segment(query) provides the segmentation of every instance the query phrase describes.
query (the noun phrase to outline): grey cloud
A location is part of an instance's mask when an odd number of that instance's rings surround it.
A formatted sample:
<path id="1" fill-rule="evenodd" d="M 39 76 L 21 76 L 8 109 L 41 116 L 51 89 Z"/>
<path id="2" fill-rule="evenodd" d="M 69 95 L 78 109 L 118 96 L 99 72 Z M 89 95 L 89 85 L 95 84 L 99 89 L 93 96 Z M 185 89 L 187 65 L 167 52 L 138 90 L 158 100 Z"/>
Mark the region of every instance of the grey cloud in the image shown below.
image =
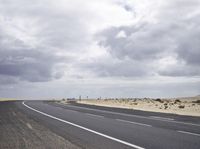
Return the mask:
<path id="1" fill-rule="evenodd" d="M 199 27 L 198 27 L 200 23 L 198 23 L 193 26 L 195 27 L 191 29 L 187 29 L 187 34 L 181 35 L 184 36 L 180 38 L 180 44 L 178 46 L 177 52 L 180 59 L 183 59 L 189 65 L 194 65 L 199 66 L 200 64 L 200 46 L 200 31 Z M 200 18 L 200 15 L 199 16 Z"/>
<path id="2" fill-rule="evenodd" d="M 1 83 L 0 87 L 1 89 L 1 85 L 5 85 L 16 84 L 18 81 L 19 80 L 15 77 L 10 76 L 0 75 L 0 83 Z"/>
<path id="3" fill-rule="evenodd" d="M 44 0 L 42 1 L 38 0 L 34 1 L 34 3 L 30 1 L 22 0 L 17 3 L 11 0 L 9 1 L 2 2 L 2 5 L 0 11 L 3 16 L 7 20 L 22 20 L 24 24 L 28 24 L 29 22 L 33 22 L 33 26 L 30 25 L 30 27 L 35 27 L 39 30 L 34 35 L 41 44 L 53 47 L 62 49 L 68 51 L 81 50 L 80 46 L 81 47 L 88 44 L 88 30 L 86 26 L 87 22 L 84 22 L 82 17 L 78 16 L 80 12 L 73 10 L 63 10 L 63 8 L 59 9 L 60 8 L 55 7 L 55 3 Z"/>
<path id="4" fill-rule="evenodd" d="M 156 15 L 157 23 L 150 22 L 142 23 L 135 25 L 131 26 L 113 27 L 107 29 L 96 35 L 99 41 L 99 45 L 107 48 L 110 54 L 114 57 L 122 60 L 128 58 L 129 58 L 140 63 L 139 68 L 146 63 L 154 65 L 159 64 L 159 60 L 163 58 L 171 56 L 176 57 L 177 63 L 161 71 L 159 68 L 150 69 L 146 68 L 146 72 L 150 70 L 153 74 L 159 73 L 157 74 L 168 76 L 200 76 L 200 49 L 199 51 L 200 43 L 200 30 L 199 26 L 200 22 L 199 17 L 200 13 L 199 9 L 200 7 L 200 3 L 194 0 L 190 4 L 188 8 L 187 1 L 182 2 L 177 0 L 170 3 L 162 7 L 164 9 L 161 9 L 159 15 Z M 126 37 L 116 37 L 121 30 L 126 34 Z M 134 76 L 134 72 L 129 74 Z M 137 70 L 137 66 L 136 68 L 131 68 Z"/>
<path id="5" fill-rule="evenodd" d="M 168 32 L 171 32 L 172 36 L 171 38 L 174 38 L 175 42 L 175 43 L 177 47 L 175 51 L 177 54 L 179 59 L 183 60 L 189 65 L 198 65 L 200 64 L 199 55 L 200 57 L 200 52 L 199 48 L 200 46 L 200 30 L 199 26 L 200 22 L 199 16 L 200 18 L 200 13 L 199 9 L 200 7 L 200 1 L 196 0 L 186 1 L 188 0 L 179 1 L 181 0 L 177 0 L 172 3 L 170 3 L 164 7 L 161 11 L 160 15 L 158 17 L 161 21 L 165 23 L 167 22 L 173 24 L 170 31 Z M 178 11 L 176 8 L 178 5 Z M 170 9 L 169 13 L 167 10 L 169 10 Z"/>
<path id="6" fill-rule="evenodd" d="M 139 61 L 146 60 L 151 60 L 159 57 L 163 54 L 165 50 L 170 50 L 170 46 L 173 42 L 174 41 L 170 39 L 168 34 L 166 34 L 167 30 L 164 29 L 169 28 L 168 26 L 156 26 L 149 24 L 144 23 L 146 24 L 143 24 L 138 27 L 133 26 L 131 27 L 127 27 L 111 28 L 106 30 L 100 35 L 103 40 L 99 42 L 101 46 L 104 46 L 109 48 L 109 52 L 113 55 L 118 57 L 119 59 L 123 59 L 124 57 L 128 57 L 135 60 L 141 60 Z M 127 37 L 123 38 L 117 38 L 117 34 L 121 31 L 123 31 L 126 33 Z"/>
<path id="7" fill-rule="evenodd" d="M 161 75 L 166 76 L 171 76 L 175 77 L 180 76 L 184 76 L 188 77 L 193 76 L 199 76 L 200 74 L 200 68 L 197 66 L 192 66 L 185 65 L 181 66 L 173 66 L 169 68 L 171 69 L 159 70 L 158 69 L 158 73 Z"/>
<path id="8" fill-rule="evenodd" d="M 61 97 L 69 96 L 74 97 L 80 95 L 97 97 L 101 96 L 116 97 L 172 96 L 179 96 L 199 94 L 200 89 L 199 80 L 200 73 L 199 48 L 200 30 L 199 26 L 200 22 L 200 10 L 198 0 L 176 0 L 162 1 L 163 5 L 153 7 L 152 11 L 158 12 L 151 21 L 151 11 L 147 15 L 148 19 L 143 21 L 142 19 L 134 25 L 124 26 L 117 26 L 122 23 L 129 22 L 128 15 L 135 16 L 137 21 L 140 14 L 137 11 L 137 5 L 130 5 L 124 1 L 103 1 L 101 10 L 92 9 L 94 1 L 70 1 L 36 0 L 32 1 L 22 0 L 0 0 L 0 96 L 25 97 L 50 97 L 54 96 Z M 166 66 L 161 66 L 160 61 L 165 58 L 170 60 L 171 57 L 176 58 L 175 62 L 165 62 Z M 124 14 L 124 19 L 118 21 L 110 19 L 112 17 L 117 18 L 119 12 L 120 19 Z M 99 30 L 112 24 L 116 27 L 107 27 L 102 31 Z M 171 76 L 168 82 L 168 78 L 157 76 L 157 75 L 166 76 Z M 100 31 L 94 38 L 94 31 Z M 62 79 L 54 80 L 63 76 L 61 75 L 66 75 Z M 152 80 L 148 81 L 153 75 Z M 156 4 L 157 0 L 152 3 Z M 102 49 L 97 46 L 101 45 Z"/>
<path id="9" fill-rule="evenodd" d="M 75 9 L 65 10 L 57 8 L 52 2 L 44 0 L 44 1 L 37 0 L 33 2 L 24 0 L 17 1 L 11 0 L 0 0 L 0 70 L 0 81 L 5 83 L 9 81 L 3 81 L 6 75 L 8 79 L 9 78 L 14 78 L 15 82 L 22 80 L 33 82 L 38 82 L 49 81 L 53 79 L 57 79 L 61 77 L 65 70 L 62 68 L 58 68 L 60 64 L 68 64 L 71 58 L 62 54 L 74 54 L 78 53 L 83 50 L 83 46 L 88 45 L 88 32 L 83 20 L 80 16 L 80 11 L 77 15 Z"/>
<path id="10" fill-rule="evenodd" d="M 150 68 L 145 65 L 147 64 L 143 64 L 136 62 L 138 61 L 133 61 L 128 59 L 124 60 L 110 59 L 109 58 L 107 59 L 99 60 L 95 62 L 94 60 L 92 63 L 87 63 L 82 67 L 85 68 L 86 68 L 91 71 L 96 73 L 98 76 L 105 77 L 113 76 L 116 77 L 120 76 L 127 77 L 140 77 L 149 75 L 151 75 L 147 73 L 151 72 L 146 70 Z"/>
<path id="11" fill-rule="evenodd" d="M 0 31 L 0 82 L 4 84 L 7 82 L 9 84 L 13 82 L 14 83 L 20 80 L 30 81 L 31 82 L 35 82 L 48 81 L 54 78 L 58 78 L 61 73 L 61 72 L 55 70 L 56 66 L 57 65 L 63 61 L 63 57 L 61 56 L 57 56 L 46 49 L 45 48 L 37 47 L 37 49 L 32 48 L 26 45 L 20 40 L 10 36 L 1 30 Z"/>
<path id="12" fill-rule="evenodd" d="M 38 50 L 29 49 L 11 50 L 5 50 L 0 49 L 0 62 L 1 60 L 0 67 L 0 73 L 1 75 L 12 76 L 16 77 L 22 80 L 25 80 L 33 82 L 48 81 L 52 79 L 52 78 L 56 78 L 57 76 L 55 73 L 54 66 L 60 61 L 59 58 L 51 54 L 38 51 Z"/>

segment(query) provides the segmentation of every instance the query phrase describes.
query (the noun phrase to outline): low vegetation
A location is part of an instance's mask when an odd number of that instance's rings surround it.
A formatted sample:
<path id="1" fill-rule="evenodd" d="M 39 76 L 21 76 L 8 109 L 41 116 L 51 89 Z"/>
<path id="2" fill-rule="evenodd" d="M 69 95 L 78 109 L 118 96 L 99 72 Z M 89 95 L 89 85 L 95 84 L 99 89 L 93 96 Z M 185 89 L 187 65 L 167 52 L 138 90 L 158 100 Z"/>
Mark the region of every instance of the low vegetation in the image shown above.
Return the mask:
<path id="1" fill-rule="evenodd" d="M 195 100 L 197 101 L 193 101 L 193 103 L 199 103 L 200 105 L 200 100 Z"/>
<path id="2" fill-rule="evenodd" d="M 178 103 L 182 102 L 178 99 L 176 99 L 174 103 L 176 103 L 174 104 Z"/>
<path id="3" fill-rule="evenodd" d="M 158 98 L 154 100 L 161 103 L 165 102 L 159 98 Z"/>
<path id="4" fill-rule="evenodd" d="M 200 97 L 195 97 L 191 97 L 171 98 L 125 98 L 103 98 L 98 100 L 92 99 L 82 99 L 81 101 L 77 101 L 78 103 L 87 104 L 97 105 L 104 106 L 112 107 L 127 108 L 131 109 L 148 111 L 159 112 L 170 113 L 183 115 L 200 116 Z"/>
<path id="5" fill-rule="evenodd" d="M 182 105 L 177 106 L 181 109 L 186 108 L 184 107 L 186 106 Z"/>

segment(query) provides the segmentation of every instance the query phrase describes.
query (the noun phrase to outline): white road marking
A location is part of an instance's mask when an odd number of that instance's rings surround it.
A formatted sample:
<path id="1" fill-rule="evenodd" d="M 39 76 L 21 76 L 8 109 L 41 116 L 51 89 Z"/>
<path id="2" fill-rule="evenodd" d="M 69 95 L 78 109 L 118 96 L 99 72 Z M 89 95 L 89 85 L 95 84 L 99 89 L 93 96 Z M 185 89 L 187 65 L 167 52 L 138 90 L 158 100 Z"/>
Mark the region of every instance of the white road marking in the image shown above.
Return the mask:
<path id="1" fill-rule="evenodd" d="M 32 128 L 31 124 L 27 123 L 26 124 L 29 129 L 33 129 Z"/>
<path id="2" fill-rule="evenodd" d="M 185 122 L 177 121 L 173 120 L 172 122 L 172 120 L 160 119 L 156 118 L 158 119 L 155 118 L 142 116 L 129 114 L 122 113 L 116 112 L 114 112 L 102 110 L 89 108 L 76 106 L 70 105 L 66 105 L 65 103 L 65 106 L 71 107 L 69 106 L 81 109 L 85 109 L 93 111 L 98 111 L 104 113 L 116 114 L 124 116 L 134 117 L 148 119 L 160 121 L 162 121 L 174 123 L 188 125 L 196 126 L 200 127 L 200 124 L 189 123 Z M 62 103 L 61 105 L 63 105 Z"/>
<path id="3" fill-rule="evenodd" d="M 103 118 L 105 116 L 98 115 L 87 113 L 85 113 L 85 114 L 90 116 L 99 117 Z"/>
<path id="4" fill-rule="evenodd" d="M 115 138 L 105 134 L 101 133 L 85 127 L 79 125 L 68 121 L 64 120 L 48 114 L 40 111 L 31 107 L 27 105 L 23 102 L 22 103 L 23 105 L 28 108 L 43 115 L 51 118 L 62 122 L 68 124 L 79 128 L 93 133 L 109 139 L 120 143 L 134 148 L 139 149 L 146 149 L 144 148 L 131 143 Z"/>
<path id="5" fill-rule="evenodd" d="M 173 120 L 175 119 L 163 117 L 153 116 L 149 116 L 149 117 L 157 119 L 169 120 Z"/>
<path id="6" fill-rule="evenodd" d="M 62 110 L 66 110 L 74 113 L 81 113 L 79 112 L 74 110 L 64 109 Z"/>
<path id="7" fill-rule="evenodd" d="M 119 119 L 115 119 L 118 121 L 129 123 L 139 125 L 144 126 L 153 127 L 150 125 L 141 123 L 130 121 Z"/>
<path id="8" fill-rule="evenodd" d="M 200 137 L 200 134 L 194 133 L 183 131 L 177 131 L 181 133 L 188 134 L 198 136 Z"/>

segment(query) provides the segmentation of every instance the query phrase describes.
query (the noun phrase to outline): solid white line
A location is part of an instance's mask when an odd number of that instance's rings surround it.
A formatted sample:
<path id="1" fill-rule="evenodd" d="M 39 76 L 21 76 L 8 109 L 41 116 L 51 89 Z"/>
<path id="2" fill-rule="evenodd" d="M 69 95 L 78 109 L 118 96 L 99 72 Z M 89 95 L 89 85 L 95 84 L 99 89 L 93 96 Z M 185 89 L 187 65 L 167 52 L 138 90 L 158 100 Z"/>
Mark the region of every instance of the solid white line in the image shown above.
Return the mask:
<path id="1" fill-rule="evenodd" d="M 179 131 L 177 132 L 188 134 L 198 136 L 200 137 L 200 134 L 194 133 L 183 131 Z"/>
<path id="2" fill-rule="evenodd" d="M 107 111 L 103 110 L 88 108 L 76 106 L 63 104 L 59 104 L 62 105 L 64 105 L 70 107 L 70 106 L 73 107 L 81 109 L 87 109 L 93 111 L 97 111 L 105 113 L 116 114 L 124 116 L 134 117 L 148 119 L 162 121 L 174 123 L 188 125 L 196 126 L 200 127 L 200 124 L 189 123 L 185 122 L 177 121 L 173 120 L 173 121 L 171 120 L 161 119 L 149 117 L 142 116 L 129 114 L 122 113 L 116 112 Z"/>
<path id="3" fill-rule="evenodd" d="M 101 118 L 105 116 L 97 115 L 88 113 L 84 113 L 87 115 L 97 117 L 101 117 Z"/>
<path id="4" fill-rule="evenodd" d="M 169 120 L 173 120 L 175 119 L 163 117 L 153 116 L 148 116 L 152 118 L 159 119 Z"/>
<path id="5" fill-rule="evenodd" d="M 152 127 L 151 125 L 141 123 L 130 121 L 119 119 L 115 119 L 118 121 L 125 122 L 133 124 L 145 126 Z"/>
<path id="6" fill-rule="evenodd" d="M 120 143 L 134 148 L 139 149 L 145 149 L 145 148 L 138 146 L 122 140 L 109 136 L 99 132 L 93 130 L 82 126 L 76 124 L 62 119 L 56 117 L 40 111 L 33 108 L 27 105 L 23 102 L 22 103 L 23 105 L 28 108 L 34 111 L 46 116 L 51 118 L 62 122 L 68 124 L 79 128 L 93 133 L 104 137 Z"/>

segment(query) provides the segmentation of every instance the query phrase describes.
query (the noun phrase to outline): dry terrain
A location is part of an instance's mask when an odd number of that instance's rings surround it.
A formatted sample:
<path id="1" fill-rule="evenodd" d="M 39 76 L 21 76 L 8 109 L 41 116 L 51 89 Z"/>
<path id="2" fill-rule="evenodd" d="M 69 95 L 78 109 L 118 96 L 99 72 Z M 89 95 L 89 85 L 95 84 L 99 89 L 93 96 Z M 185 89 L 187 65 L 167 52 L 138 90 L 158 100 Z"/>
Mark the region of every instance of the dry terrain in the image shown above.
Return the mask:
<path id="1" fill-rule="evenodd" d="M 144 98 L 140 98 L 112 99 L 103 99 L 99 100 L 93 99 L 85 99 L 77 102 L 83 104 L 87 104 L 103 106 L 114 107 L 125 108 L 141 110 L 147 111 L 160 112 L 177 114 L 184 115 L 196 116 L 200 116 L 200 96 L 198 96 L 194 97 L 177 98 L 171 99 L 158 99 Z"/>
<path id="2" fill-rule="evenodd" d="M 0 98 L 0 101 L 15 101 L 17 99 L 11 98 Z"/>

